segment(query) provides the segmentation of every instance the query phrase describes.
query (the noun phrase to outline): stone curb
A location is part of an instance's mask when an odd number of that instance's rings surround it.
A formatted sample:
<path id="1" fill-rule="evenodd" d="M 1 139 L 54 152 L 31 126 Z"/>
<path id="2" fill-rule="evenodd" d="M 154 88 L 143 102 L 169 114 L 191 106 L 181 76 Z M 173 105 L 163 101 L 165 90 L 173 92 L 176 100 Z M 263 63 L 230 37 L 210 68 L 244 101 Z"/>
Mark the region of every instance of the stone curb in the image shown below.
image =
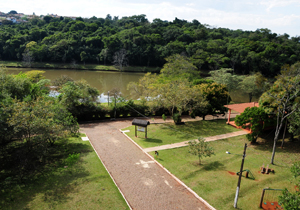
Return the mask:
<path id="1" fill-rule="evenodd" d="M 102 161 L 99 154 L 98 153 L 94 147 L 94 146 L 91 141 L 89 141 L 94 150 L 102 164 L 110 176 L 113 181 L 115 185 L 118 189 L 124 199 L 128 206 L 130 210 L 133 210 L 131 206 L 125 197 L 123 193 L 115 181 L 113 177 L 109 171 L 108 170 L 104 163 Z M 86 133 L 84 133 L 87 137 L 88 137 Z"/>
<path id="2" fill-rule="evenodd" d="M 213 207 L 206 201 L 202 198 L 190 188 L 186 185 L 183 182 L 170 172 L 162 165 L 154 159 L 151 155 L 144 151 L 142 147 L 141 147 L 126 134 L 120 129 L 118 130 L 124 135 L 133 143 L 145 154 L 151 159 L 160 167 L 164 170 L 180 184 L 183 186 L 199 200 L 205 204 L 208 208 L 212 210 L 217 210 Z"/>

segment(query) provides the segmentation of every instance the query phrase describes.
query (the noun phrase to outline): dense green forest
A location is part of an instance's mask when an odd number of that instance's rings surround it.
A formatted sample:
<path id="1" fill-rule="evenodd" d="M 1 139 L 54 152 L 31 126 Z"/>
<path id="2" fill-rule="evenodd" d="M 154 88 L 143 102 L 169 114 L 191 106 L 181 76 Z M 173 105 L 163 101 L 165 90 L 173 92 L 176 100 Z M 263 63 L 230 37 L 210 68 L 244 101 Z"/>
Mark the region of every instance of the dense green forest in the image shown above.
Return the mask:
<path id="1" fill-rule="evenodd" d="M 293 64 L 300 60 L 300 37 L 291 37 L 287 34 L 281 35 L 272 32 L 268 29 L 258 29 L 254 31 L 232 30 L 224 28 L 214 28 L 195 20 L 191 22 L 175 18 L 172 22 L 155 19 L 151 22 L 147 20 L 146 15 L 137 15 L 119 18 L 108 15 L 104 18 L 93 17 L 86 19 L 79 17 L 74 20 L 65 17 L 55 18 L 46 15 L 43 19 L 38 17 L 31 19 L 26 23 L 12 24 L 7 23 L 0 26 L 0 59 L 20 61 L 27 55 L 34 57 L 35 61 L 74 63 L 100 63 L 105 65 L 116 63 L 116 54 L 121 53 L 129 66 L 149 66 L 162 67 L 165 62 L 165 58 L 174 54 L 188 55 L 198 69 L 215 70 L 221 68 L 232 68 L 237 74 L 247 74 L 251 72 L 261 72 L 264 76 L 271 77 L 277 75 L 284 64 Z"/>

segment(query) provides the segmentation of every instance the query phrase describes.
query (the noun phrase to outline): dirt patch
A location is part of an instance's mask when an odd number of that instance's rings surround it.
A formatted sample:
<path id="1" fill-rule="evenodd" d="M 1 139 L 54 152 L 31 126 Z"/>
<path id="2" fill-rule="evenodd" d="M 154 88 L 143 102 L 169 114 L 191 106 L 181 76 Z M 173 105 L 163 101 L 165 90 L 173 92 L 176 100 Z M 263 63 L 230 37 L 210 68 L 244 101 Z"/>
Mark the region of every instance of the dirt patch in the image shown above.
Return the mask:
<path id="1" fill-rule="evenodd" d="M 277 203 L 279 202 L 267 202 L 262 204 L 262 208 L 265 210 L 279 210 L 284 208 L 282 206 Z"/>
<path id="2" fill-rule="evenodd" d="M 232 175 L 236 175 L 236 173 L 229 171 L 227 172 Z"/>

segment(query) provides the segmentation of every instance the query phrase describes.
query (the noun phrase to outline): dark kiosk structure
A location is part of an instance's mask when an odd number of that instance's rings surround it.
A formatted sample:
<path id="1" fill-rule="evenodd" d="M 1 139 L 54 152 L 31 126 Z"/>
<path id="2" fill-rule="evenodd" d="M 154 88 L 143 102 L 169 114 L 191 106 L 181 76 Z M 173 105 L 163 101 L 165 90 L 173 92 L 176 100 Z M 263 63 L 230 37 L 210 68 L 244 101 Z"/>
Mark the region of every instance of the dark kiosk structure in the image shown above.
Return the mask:
<path id="1" fill-rule="evenodd" d="M 145 120 L 137 119 L 133 119 L 132 124 L 133 125 L 135 125 L 135 137 L 137 137 L 137 131 L 145 132 L 145 138 L 147 138 L 147 126 L 150 125 L 150 122 Z M 137 127 L 138 125 L 138 129 Z"/>

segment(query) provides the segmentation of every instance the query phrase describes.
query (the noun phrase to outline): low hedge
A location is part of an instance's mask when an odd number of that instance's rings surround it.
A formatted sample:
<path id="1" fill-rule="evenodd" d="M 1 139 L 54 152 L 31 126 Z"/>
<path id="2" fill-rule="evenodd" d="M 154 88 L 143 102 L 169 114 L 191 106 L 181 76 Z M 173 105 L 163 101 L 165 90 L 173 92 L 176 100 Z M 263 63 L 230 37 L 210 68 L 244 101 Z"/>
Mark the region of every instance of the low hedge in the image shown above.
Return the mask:
<path id="1" fill-rule="evenodd" d="M 116 116 L 117 118 L 124 117 L 131 117 L 154 116 L 162 116 L 162 114 L 169 115 L 168 109 L 160 108 L 153 112 L 151 112 L 149 106 L 146 105 L 141 103 L 135 103 L 134 101 L 130 100 L 125 102 L 120 102 L 116 104 Z M 76 107 L 76 113 L 80 113 L 75 116 L 76 117 L 78 121 L 86 121 L 101 120 L 105 119 L 114 118 L 115 112 L 115 110 L 114 103 L 111 103 L 111 105 L 107 107 L 100 104 L 96 104 L 85 106 L 83 105 Z"/>

